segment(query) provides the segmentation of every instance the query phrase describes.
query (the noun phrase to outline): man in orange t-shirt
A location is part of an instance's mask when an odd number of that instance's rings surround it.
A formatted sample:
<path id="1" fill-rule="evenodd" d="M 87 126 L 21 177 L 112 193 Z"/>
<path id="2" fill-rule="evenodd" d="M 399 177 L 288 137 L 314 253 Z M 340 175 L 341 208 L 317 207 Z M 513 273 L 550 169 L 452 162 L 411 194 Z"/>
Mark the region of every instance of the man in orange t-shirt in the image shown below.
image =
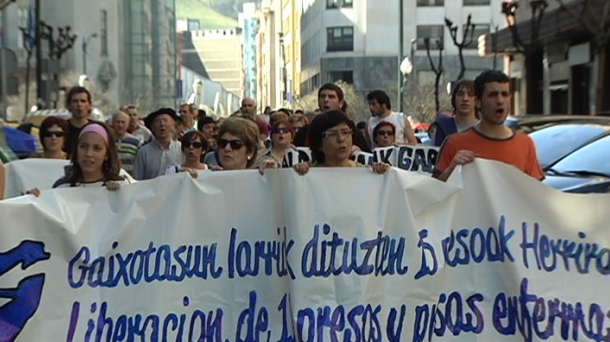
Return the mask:
<path id="1" fill-rule="evenodd" d="M 510 110 L 512 93 L 510 87 L 510 80 L 508 76 L 500 71 L 488 70 L 480 74 L 474 81 L 474 87 L 476 99 L 476 106 L 481 115 L 481 120 L 473 127 L 461 133 L 454 134 L 447 139 L 441 148 L 440 153 L 433 176 L 445 182 L 457 165 L 463 165 L 473 162 L 476 157 L 500 161 L 514 166 L 531 176 L 539 180 L 544 180 L 544 174 L 539 164 L 535 146 L 531 138 L 520 131 L 515 132 L 504 124 Z"/>

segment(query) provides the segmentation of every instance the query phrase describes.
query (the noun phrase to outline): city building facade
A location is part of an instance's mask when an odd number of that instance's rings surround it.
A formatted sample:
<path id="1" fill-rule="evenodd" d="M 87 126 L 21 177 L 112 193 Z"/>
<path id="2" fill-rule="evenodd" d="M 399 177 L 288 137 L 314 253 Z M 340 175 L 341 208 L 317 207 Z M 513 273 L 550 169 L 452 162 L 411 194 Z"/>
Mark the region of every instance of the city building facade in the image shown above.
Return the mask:
<path id="1" fill-rule="evenodd" d="M 242 49 L 241 36 L 242 32 L 240 28 L 230 28 L 224 29 L 198 30 L 190 32 L 191 37 L 195 50 L 204 64 L 210 79 L 220 83 L 225 87 L 227 91 L 238 96 L 242 96 Z"/>
<path id="2" fill-rule="evenodd" d="M 243 34 L 241 35 L 242 39 L 242 71 L 243 73 L 242 78 L 243 82 L 242 87 L 242 92 L 243 96 L 255 99 L 257 96 L 257 71 L 258 65 L 257 61 L 258 57 L 258 48 L 257 35 L 259 28 L 259 14 L 255 3 L 245 3 L 243 6 L 243 12 L 239 14 L 239 24 L 242 29 Z"/>
<path id="3" fill-rule="evenodd" d="M 499 31 L 492 40 L 498 51 L 507 56 L 507 70 L 513 79 L 515 91 L 515 110 L 517 114 L 610 114 L 610 100 L 607 89 L 610 83 L 610 57 L 609 42 L 600 41 L 602 34 L 595 34 L 595 30 L 606 35 L 610 28 L 610 14 L 603 14 L 607 0 L 562 0 L 567 7 L 562 9 L 557 1 L 524 1 L 513 7 L 514 17 L 506 16 L 512 26 Z M 506 1 L 506 6 L 518 4 L 514 1 Z M 584 11 L 582 6 L 586 4 Z"/>
<path id="4" fill-rule="evenodd" d="M 72 46 L 62 56 L 57 66 L 61 75 L 57 83 L 47 88 L 51 101 L 60 100 L 62 91 L 73 86 L 86 75 L 89 86 L 94 87 L 97 93 L 103 93 L 106 101 L 115 108 L 124 103 L 131 103 L 141 106 L 144 111 L 161 106 L 173 106 L 176 100 L 176 80 L 178 72 L 176 54 L 175 9 L 174 0 L 132 0 L 128 1 L 110 0 L 101 2 L 92 0 L 56 0 L 41 2 L 41 19 L 48 27 L 52 27 L 56 39 L 60 29 L 70 28 L 70 34 L 76 36 Z M 28 43 L 21 28 L 35 34 L 35 0 L 21 0 L 5 8 L 0 15 L 0 45 L 14 51 L 18 61 L 20 84 L 26 83 L 25 76 Z M 32 69 L 29 83 L 36 89 L 35 52 L 29 62 Z M 48 41 L 44 40 L 41 45 L 43 59 L 48 59 L 50 54 Z M 37 104 L 34 98 L 28 102 L 32 105 Z"/>
<path id="5" fill-rule="evenodd" d="M 124 54 L 120 56 L 124 62 L 122 72 L 120 92 L 124 102 L 134 103 L 140 107 L 152 110 L 161 107 L 174 107 L 177 103 L 177 81 L 179 73 L 175 8 L 175 0 L 132 0 L 128 1 L 120 1 L 122 8 L 122 35 L 117 41 L 123 43 Z"/>
<path id="6" fill-rule="evenodd" d="M 353 84 L 360 93 L 364 94 L 374 89 L 387 89 L 393 102 L 397 99 L 397 84 L 399 72 L 399 26 L 400 19 L 399 0 L 302 0 L 301 33 L 302 46 L 301 67 L 301 94 L 310 93 L 322 84 L 341 80 Z M 478 36 L 504 26 L 504 18 L 501 13 L 501 0 L 401 0 L 403 8 L 403 57 L 410 57 L 413 65 L 413 74 L 409 76 L 421 83 L 430 83 L 434 77 L 425 46 L 425 39 L 428 38 L 432 60 L 438 64 L 439 47 L 436 42 L 440 42 L 443 53 L 443 86 L 457 77 L 460 69 L 460 58 L 445 22 L 446 17 L 457 26 L 457 35 L 460 42 L 463 35 L 463 27 L 469 15 L 474 28 L 466 39 L 471 42 L 463 51 L 463 58 L 466 69 L 465 77 L 471 78 L 485 69 L 494 67 L 493 59 L 480 57 L 477 52 Z M 501 63 L 496 63 L 496 68 L 502 68 Z"/>
<path id="7" fill-rule="evenodd" d="M 259 30 L 257 36 L 259 49 L 258 58 L 258 75 L 257 79 L 258 83 L 257 89 L 258 89 L 257 101 L 259 108 L 263 108 L 267 106 L 274 108 L 280 108 L 284 105 L 283 94 L 285 88 L 284 81 L 284 68 L 285 64 L 282 57 L 281 38 L 283 34 L 282 27 L 282 0 L 263 0 L 261 3 L 259 25 Z"/>
<path id="8" fill-rule="evenodd" d="M 281 55 L 283 62 L 283 82 L 284 86 L 282 98 L 287 105 L 298 107 L 298 102 L 301 95 L 301 91 L 300 87 L 301 81 L 301 28 L 302 6 L 302 0 L 282 0 L 282 28 L 281 26 L 282 33 L 280 40 Z"/>

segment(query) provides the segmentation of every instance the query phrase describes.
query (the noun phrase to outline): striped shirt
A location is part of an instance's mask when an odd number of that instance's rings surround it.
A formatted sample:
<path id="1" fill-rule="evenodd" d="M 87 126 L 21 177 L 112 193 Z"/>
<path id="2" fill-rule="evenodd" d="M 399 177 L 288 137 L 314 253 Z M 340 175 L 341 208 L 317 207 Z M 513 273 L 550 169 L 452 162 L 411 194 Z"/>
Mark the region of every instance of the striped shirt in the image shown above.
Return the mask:
<path id="1" fill-rule="evenodd" d="M 140 148 L 141 144 L 140 140 L 132 135 L 128 134 L 125 138 L 116 140 L 116 145 L 119 158 L 123 169 L 131 174 L 133 172 L 134 164 L 138 149 Z"/>

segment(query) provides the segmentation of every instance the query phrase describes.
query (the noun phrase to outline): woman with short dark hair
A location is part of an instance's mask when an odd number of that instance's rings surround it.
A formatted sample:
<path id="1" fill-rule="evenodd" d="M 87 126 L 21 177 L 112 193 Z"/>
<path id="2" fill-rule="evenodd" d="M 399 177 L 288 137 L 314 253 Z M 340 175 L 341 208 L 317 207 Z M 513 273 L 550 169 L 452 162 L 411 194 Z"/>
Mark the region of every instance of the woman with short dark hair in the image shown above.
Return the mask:
<path id="1" fill-rule="evenodd" d="M 349 119 L 345 113 L 339 110 L 331 110 L 316 116 L 309 129 L 309 139 L 311 143 L 311 152 L 313 160 L 312 166 L 321 167 L 356 167 L 363 166 L 350 159 L 355 138 L 355 132 L 356 128 L 352 120 Z M 374 172 L 382 174 L 392 167 L 385 163 L 375 163 L 371 165 Z M 309 171 L 310 163 L 299 163 L 293 168 L 300 174 L 304 174 Z"/>
<path id="2" fill-rule="evenodd" d="M 30 157 L 34 158 L 63 159 L 68 159 L 68 154 L 64 150 L 66 142 L 69 125 L 67 121 L 59 117 L 53 116 L 48 116 L 41 124 L 39 131 L 39 139 L 44 152 L 40 153 L 36 153 Z"/>
<path id="3" fill-rule="evenodd" d="M 396 144 L 395 133 L 396 135 L 396 126 L 390 122 L 383 121 L 377 124 L 373 130 L 373 136 L 372 138 L 374 142 L 376 147 L 381 147 L 379 148 L 395 146 Z"/>
<path id="4" fill-rule="evenodd" d="M 208 148 L 208 143 L 204 134 L 198 131 L 191 131 L 184 134 L 181 141 L 181 148 L 182 152 L 185 156 L 185 162 L 181 165 L 173 165 L 168 168 L 165 173 L 166 175 L 173 174 L 180 172 L 187 172 L 194 178 L 199 177 L 199 171 L 205 171 L 209 170 L 208 166 L 204 163 L 201 162 L 202 158 L 205 154 Z"/>

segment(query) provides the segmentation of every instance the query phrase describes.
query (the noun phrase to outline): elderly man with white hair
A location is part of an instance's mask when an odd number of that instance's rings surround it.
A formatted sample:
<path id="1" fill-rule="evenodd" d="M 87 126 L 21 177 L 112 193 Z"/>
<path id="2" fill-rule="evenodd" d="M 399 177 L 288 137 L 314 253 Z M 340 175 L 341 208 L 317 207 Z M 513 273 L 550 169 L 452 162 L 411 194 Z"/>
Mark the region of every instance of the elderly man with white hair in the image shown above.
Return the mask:
<path id="1" fill-rule="evenodd" d="M 140 140 L 127 132 L 131 120 L 130 115 L 122 111 L 117 111 L 112 118 L 112 125 L 115 135 L 115 140 L 119 158 L 123 169 L 131 174 L 133 171 L 135 159 L 141 144 Z"/>

